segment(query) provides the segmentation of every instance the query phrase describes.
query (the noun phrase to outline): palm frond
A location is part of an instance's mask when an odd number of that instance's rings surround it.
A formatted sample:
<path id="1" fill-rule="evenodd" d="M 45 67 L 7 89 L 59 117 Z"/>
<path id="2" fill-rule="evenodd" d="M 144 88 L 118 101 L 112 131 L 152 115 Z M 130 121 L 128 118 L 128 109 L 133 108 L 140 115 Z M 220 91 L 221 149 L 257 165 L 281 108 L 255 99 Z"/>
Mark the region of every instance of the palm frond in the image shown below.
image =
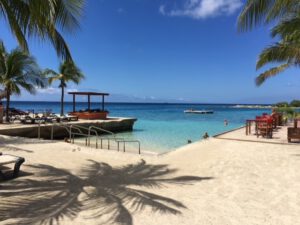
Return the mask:
<path id="1" fill-rule="evenodd" d="M 85 1 L 83 0 L 70 0 L 66 1 L 56 1 L 55 10 L 56 14 L 54 18 L 56 24 L 58 24 L 61 29 L 64 30 L 71 31 L 75 28 L 79 28 L 79 19 L 82 15 L 84 6 L 85 6 Z"/>
<path id="2" fill-rule="evenodd" d="M 6 56 L 0 57 L 0 71 L 3 70 L 0 77 L 0 84 L 5 87 L 5 89 L 10 91 L 11 94 L 15 94 L 20 95 L 21 93 L 21 87 L 34 95 L 36 87 L 46 87 L 47 83 L 48 83 L 46 77 L 42 73 L 36 62 L 35 58 L 29 55 L 25 52 L 18 48 L 17 48 L 6 54 L 4 55 Z M 4 47 L 0 47 L 2 52 L 5 52 Z"/>
<path id="3" fill-rule="evenodd" d="M 254 27 L 263 24 L 267 24 L 271 22 L 285 17 L 291 13 L 295 12 L 295 8 L 300 8 L 300 4 L 298 0 L 247 0 L 247 1 L 238 19 L 238 31 L 245 31 L 250 30 Z"/>
<path id="4" fill-rule="evenodd" d="M 296 40 L 300 40 L 300 16 L 299 16 L 286 20 L 285 20 L 279 23 L 273 28 L 271 33 L 272 37 L 274 37 L 278 36 L 282 39 L 284 39 L 290 41 Z"/>
<path id="5" fill-rule="evenodd" d="M 280 43 L 276 43 L 273 45 L 263 50 L 261 54 L 260 53 L 259 58 L 257 62 L 256 67 L 258 69 L 265 65 L 269 63 L 280 63 L 299 64 L 300 62 L 300 45 L 296 44 L 282 42 Z"/>
<path id="6" fill-rule="evenodd" d="M 79 20 L 82 14 L 85 0 L 39 0 L 31 1 L 9 0 L 0 0 L 0 14 L 8 23 L 12 32 L 16 37 L 23 50 L 28 50 L 27 42 L 27 38 L 35 37 L 42 41 L 50 41 L 54 47 L 58 55 L 64 59 L 72 60 L 70 51 L 65 41 L 59 31 L 66 32 L 70 32 L 79 27 Z"/>
<path id="7" fill-rule="evenodd" d="M 264 84 L 265 80 L 277 75 L 279 73 L 283 71 L 289 67 L 290 65 L 288 64 L 284 64 L 277 67 L 274 67 L 268 70 L 263 73 L 262 73 L 257 77 L 255 81 L 257 86 L 260 86 L 263 82 Z"/>
<path id="8" fill-rule="evenodd" d="M 24 30 L 22 30 L 23 26 L 19 22 L 19 18 L 18 20 L 17 15 L 21 14 L 22 12 L 20 8 L 19 12 L 14 11 L 10 3 L 14 1 L 1 0 L 0 4 L 2 7 L 2 14 L 4 17 L 4 18 L 8 23 L 12 32 L 15 36 L 19 44 L 22 48 L 24 51 L 28 52 L 29 50 L 26 38 L 26 35 Z"/>

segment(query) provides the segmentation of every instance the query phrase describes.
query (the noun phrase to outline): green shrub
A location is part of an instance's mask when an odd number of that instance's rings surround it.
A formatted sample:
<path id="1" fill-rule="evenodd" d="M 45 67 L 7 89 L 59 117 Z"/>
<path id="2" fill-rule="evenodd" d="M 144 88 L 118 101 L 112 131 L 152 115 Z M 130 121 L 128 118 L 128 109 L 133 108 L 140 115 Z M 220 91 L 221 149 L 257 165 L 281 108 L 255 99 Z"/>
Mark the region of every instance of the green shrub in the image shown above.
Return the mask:
<path id="1" fill-rule="evenodd" d="M 279 102 L 274 105 L 277 107 L 288 107 L 289 105 L 289 103 L 287 102 Z"/>
<path id="2" fill-rule="evenodd" d="M 297 114 L 297 112 L 295 111 L 296 110 L 290 107 L 280 107 L 275 110 L 278 112 L 284 113 L 283 114 L 285 118 L 295 118 Z"/>
<path id="3" fill-rule="evenodd" d="M 293 100 L 292 102 L 291 100 L 290 106 L 295 107 L 300 107 L 300 100 Z"/>

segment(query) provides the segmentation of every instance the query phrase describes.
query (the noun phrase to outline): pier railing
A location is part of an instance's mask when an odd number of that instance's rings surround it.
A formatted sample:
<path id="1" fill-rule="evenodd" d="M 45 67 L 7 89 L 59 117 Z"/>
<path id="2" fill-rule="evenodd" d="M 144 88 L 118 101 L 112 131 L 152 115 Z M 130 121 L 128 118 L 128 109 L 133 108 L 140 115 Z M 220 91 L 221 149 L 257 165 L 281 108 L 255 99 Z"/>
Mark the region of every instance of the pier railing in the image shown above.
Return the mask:
<path id="1" fill-rule="evenodd" d="M 53 141 L 55 132 L 54 128 L 59 127 L 63 128 L 67 131 L 70 143 L 75 143 L 75 137 L 82 136 L 80 137 L 85 137 L 85 145 L 87 146 L 91 146 L 91 138 L 95 138 L 95 146 L 96 150 L 98 147 L 98 143 L 100 140 L 100 149 L 104 149 L 103 141 L 107 141 L 107 145 L 106 145 L 108 150 L 111 149 L 111 142 L 115 142 L 117 146 L 117 150 L 120 151 L 120 143 L 124 144 L 123 145 L 123 152 L 127 151 L 126 150 L 126 144 L 129 143 L 137 143 L 138 147 L 138 153 L 141 154 L 141 144 L 139 140 L 135 140 L 127 139 L 120 137 L 116 137 L 116 134 L 112 132 L 99 127 L 93 126 L 91 126 L 87 127 L 76 124 L 58 123 L 54 123 L 50 125 L 52 126 L 51 127 L 50 137 Z M 41 125 L 39 122 L 38 129 L 38 137 L 40 140 L 41 136 Z M 114 136 L 112 137 L 105 137 L 99 135 L 100 132 L 108 134 Z"/>

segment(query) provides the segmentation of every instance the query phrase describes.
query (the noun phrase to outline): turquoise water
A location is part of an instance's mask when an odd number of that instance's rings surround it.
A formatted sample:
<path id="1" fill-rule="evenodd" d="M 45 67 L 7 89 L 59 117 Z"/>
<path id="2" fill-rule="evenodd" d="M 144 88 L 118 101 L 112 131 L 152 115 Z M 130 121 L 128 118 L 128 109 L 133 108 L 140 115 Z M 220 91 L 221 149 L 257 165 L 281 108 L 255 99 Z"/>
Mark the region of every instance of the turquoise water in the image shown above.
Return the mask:
<path id="1" fill-rule="evenodd" d="M 158 152 L 172 151 L 174 149 L 186 144 L 187 140 L 196 141 L 200 139 L 206 131 L 210 135 L 212 135 L 242 126 L 244 123 L 245 119 L 252 118 L 264 112 L 270 113 L 270 109 L 248 109 L 232 108 L 233 105 L 212 105 L 190 104 L 149 104 L 109 103 L 105 106 L 110 112 L 110 116 L 129 117 L 136 117 L 138 120 L 135 124 L 133 132 L 129 132 L 119 133 L 118 136 L 141 140 L 142 150 L 148 150 Z M 36 111 L 41 111 L 45 109 L 51 109 L 55 112 L 59 112 L 59 102 L 12 102 L 12 107 L 25 110 L 32 109 Z M 197 114 L 185 114 L 183 111 L 191 108 L 200 110 L 203 109 L 209 109 L 214 110 L 214 114 L 201 115 Z M 71 111 L 72 107 L 72 103 L 66 103 L 65 108 L 66 112 Z M 82 109 L 86 108 L 86 103 L 78 103 L 78 109 Z M 229 121 L 228 126 L 224 126 L 224 119 Z M 96 108 L 100 108 L 99 104 L 91 105 Z"/>

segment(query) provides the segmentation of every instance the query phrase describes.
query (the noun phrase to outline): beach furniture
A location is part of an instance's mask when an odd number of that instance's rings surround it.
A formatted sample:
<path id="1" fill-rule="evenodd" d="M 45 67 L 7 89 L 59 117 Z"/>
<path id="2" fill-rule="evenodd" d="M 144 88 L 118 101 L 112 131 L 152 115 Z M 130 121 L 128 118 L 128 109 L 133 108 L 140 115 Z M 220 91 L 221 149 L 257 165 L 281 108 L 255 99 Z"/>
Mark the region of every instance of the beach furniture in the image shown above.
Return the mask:
<path id="1" fill-rule="evenodd" d="M 257 128 L 257 132 L 256 133 L 257 137 L 261 136 L 267 138 L 272 138 L 273 132 L 273 121 L 269 119 L 260 119 L 258 120 L 257 120 L 256 124 Z"/>
<path id="2" fill-rule="evenodd" d="M 298 118 L 294 120 L 294 127 L 290 127 L 288 128 L 288 132 L 287 136 L 288 142 L 292 142 L 292 140 L 297 139 L 295 140 L 300 140 L 300 118 Z"/>
<path id="3" fill-rule="evenodd" d="M 7 154 L 2 154 L 0 151 L 0 177 L 2 177 L 4 179 L 8 179 L 17 177 L 19 173 L 20 167 L 25 161 L 25 159 L 21 157 L 16 156 Z M 8 175 L 7 174 L 2 172 L 6 166 L 6 165 L 10 165 L 8 164 L 14 164 L 14 168 L 12 172 L 12 174 Z"/>
<path id="4" fill-rule="evenodd" d="M 268 138 L 272 138 L 274 126 L 274 119 L 269 115 L 264 114 L 261 116 L 256 116 L 256 118 L 254 119 L 250 119 L 246 120 L 246 124 L 245 129 L 246 127 L 246 135 L 252 134 L 251 133 L 251 125 L 254 124 L 255 124 L 255 133 L 257 136 L 258 137 L 260 136 Z"/>
<path id="5" fill-rule="evenodd" d="M 78 116 L 70 115 L 65 116 L 67 117 L 69 121 L 78 121 Z"/>
<path id="6" fill-rule="evenodd" d="M 252 134 L 251 133 L 251 128 L 252 124 L 255 124 L 256 127 L 256 120 L 254 119 L 249 119 L 247 120 L 246 121 L 246 127 L 245 125 L 246 131 L 246 135 Z"/>
<path id="7" fill-rule="evenodd" d="M 35 118 L 32 117 L 28 115 L 20 118 L 20 122 L 23 124 L 34 124 L 35 122 Z"/>
<path id="8" fill-rule="evenodd" d="M 294 118 L 294 128 L 300 128 L 300 118 L 296 118 L 295 120 Z"/>
<path id="9" fill-rule="evenodd" d="M 70 115 L 62 115 L 62 116 L 59 114 L 55 114 L 53 115 L 57 118 L 57 122 L 67 122 L 74 121 L 78 121 L 78 116 Z"/>
<path id="10" fill-rule="evenodd" d="M 289 127 L 288 130 L 288 142 L 292 142 L 293 138 L 294 139 L 300 140 L 300 128 Z"/>

